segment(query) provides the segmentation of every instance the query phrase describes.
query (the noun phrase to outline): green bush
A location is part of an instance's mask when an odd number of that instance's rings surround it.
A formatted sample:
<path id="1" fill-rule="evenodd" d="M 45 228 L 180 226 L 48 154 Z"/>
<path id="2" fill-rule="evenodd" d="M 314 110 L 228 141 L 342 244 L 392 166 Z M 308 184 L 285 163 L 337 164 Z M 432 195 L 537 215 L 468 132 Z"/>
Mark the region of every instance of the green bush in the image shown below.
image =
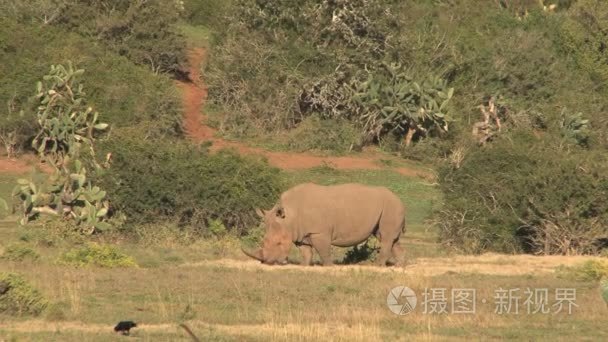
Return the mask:
<path id="1" fill-rule="evenodd" d="M 15 273 L 0 272 L 0 313 L 22 316 L 23 315 L 38 315 L 46 308 L 48 304 L 47 300 L 20 275 Z"/>
<path id="2" fill-rule="evenodd" d="M 225 114 L 222 126 L 229 134 L 241 137 L 253 136 L 262 132 L 268 132 L 279 129 L 292 128 L 302 119 L 295 106 L 302 82 L 307 76 L 305 67 L 314 56 L 306 47 L 294 47 L 287 51 L 262 41 L 258 35 L 243 35 L 240 29 L 223 39 L 223 43 L 214 49 L 205 68 L 205 80 L 209 87 L 209 100 L 222 109 Z M 291 66 L 284 65 L 282 61 L 291 60 L 297 57 L 304 61 L 301 69 L 295 69 Z M 265 56 L 263 58 L 252 56 Z"/>
<path id="3" fill-rule="evenodd" d="M 608 81 L 608 67 L 605 65 L 608 60 L 608 53 L 605 49 L 605 45 L 608 41 L 604 33 L 608 25 L 608 20 L 605 15 L 608 14 L 608 5 L 605 1 L 599 0 L 578 0 L 571 8 L 565 22 L 560 28 L 560 41 L 561 45 L 567 52 L 571 53 L 579 67 L 595 76 L 598 81 L 604 84 Z"/>
<path id="4" fill-rule="evenodd" d="M 132 257 L 121 252 L 115 247 L 108 245 L 102 245 L 94 243 L 88 243 L 86 246 L 71 250 L 61 255 L 58 261 L 61 264 L 69 265 L 78 267 L 95 266 L 111 268 L 116 267 L 137 267 L 138 265 Z"/>
<path id="5" fill-rule="evenodd" d="M 40 255 L 33 249 L 25 245 L 21 244 L 11 244 L 6 247 L 1 257 L 3 259 L 11 261 L 19 261 L 30 260 L 34 261 L 39 259 Z"/>
<path id="6" fill-rule="evenodd" d="M 219 29 L 226 23 L 222 20 L 228 8 L 232 5 L 232 0 L 184 0 L 184 11 L 182 11 L 182 17 L 189 23 L 193 25 L 210 27 L 214 29 Z"/>
<path id="7" fill-rule="evenodd" d="M 258 222 L 254 208 L 259 207 L 268 208 L 274 204 L 282 187 L 279 170 L 271 167 L 265 162 L 252 157 L 244 157 L 225 149 L 212 155 L 203 149 L 178 140 L 161 144 L 141 139 L 137 136 L 123 136 L 119 139 L 108 140 L 104 144 L 104 149 L 112 152 L 113 160 L 110 170 L 102 177 L 104 188 L 108 190 L 112 208 L 126 215 L 128 223 L 144 223 L 173 220 L 183 226 L 189 226 L 205 232 L 213 220 L 218 220 L 228 228 L 241 232 Z"/>
<path id="8" fill-rule="evenodd" d="M 571 254 L 598 253 L 605 247 L 608 240 L 608 182 L 604 176 L 606 164 L 593 155 L 585 154 L 581 150 L 570 151 L 562 147 L 561 142 L 541 141 L 531 133 L 522 132 L 495 141 L 486 148 L 474 150 L 467 155 L 458 168 L 445 166 L 440 172 L 440 183 L 445 196 L 445 205 L 436 219 L 441 229 L 441 238 L 444 243 L 468 252 L 498 251 L 503 252 L 527 252 L 539 254 Z"/>
<path id="9" fill-rule="evenodd" d="M 603 277 L 608 276 L 608 262 L 602 261 L 593 260 L 589 260 L 577 265 L 571 266 L 561 266 L 556 269 L 557 276 L 561 278 L 573 279 L 580 281 L 598 281 Z"/>
<path id="10" fill-rule="evenodd" d="M 226 115 L 224 128 L 233 134 L 245 136 L 261 132 L 295 127 L 306 117 L 317 111 L 320 102 L 324 102 L 322 110 L 349 110 L 343 106 L 349 101 L 347 83 L 366 64 L 374 68 L 385 54 L 387 30 L 383 31 L 378 27 L 395 18 L 378 2 L 355 1 L 349 2 L 329 2 L 303 1 L 291 3 L 275 3 L 240 0 L 234 1 L 227 13 L 221 37 L 217 39 L 206 73 L 206 80 L 209 85 L 210 99 L 225 109 Z M 344 18 L 337 24 L 332 18 L 337 12 Z M 319 113 L 326 117 L 334 117 L 329 113 Z"/>
<path id="11" fill-rule="evenodd" d="M 74 33 L 69 33 L 55 27 L 21 24 L 11 19 L 5 19 L 0 27 L 0 71 L 3 81 L 0 85 L 0 128 L 5 131 L 17 130 L 20 137 L 18 144 L 29 149 L 29 141 L 35 134 L 35 102 L 32 96 L 36 91 L 36 81 L 49 70 L 51 64 L 63 64 L 72 59 L 80 67 L 86 70 L 87 79 L 86 96 L 88 101 L 95 104 L 96 108 L 102 115 L 101 120 L 115 127 L 121 127 L 137 125 L 151 137 L 180 134 L 181 107 L 178 95 L 172 81 L 168 77 L 154 75 L 142 67 L 135 66 L 126 59 Z M 20 110 L 24 111 L 23 118 L 18 115 Z"/>
<path id="12" fill-rule="evenodd" d="M 243 246 L 247 248 L 257 248 L 262 245 L 265 234 L 265 227 L 261 226 L 253 227 L 247 231 L 247 234 L 242 236 L 240 240 Z"/>
<path id="13" fill-rule="evenodd" d="M 340 153 L 345 153 L 360 144 L 360 135 L 352 123 L 342 119 L 322 119 L 314 115 L 307 118 L 296 128 L 289 132 L 286 146 L 290 149 L 297 151 L 307 151 L 311 150 L 328 151 L 332 151 Z"/>
<path id="14" fill-rule="evenodd" d="M 99 43 L 120 55 L 125 56 L 135 63 L 148 66 L 155 72 L 174 72 L 180 70 L 180 65 L 185 59 L 185 41 L 178 31 L 176 26 L 181 9 L 179 1 L 154 0 L 150 1 L 94 0 L 37 0 L 14 4 L 6 1 L 0 1 L 0 17 L 17 21 L 21 24 L 45 27 L 60 27 L 66 31 L 78 33 L 93 42 Z"/>
<path id="15" fill-rule="evenodd" d="M 377 239 L 372 237 L 363 243 L 355 246 L 349 249 L 346 253 L 342 262 L 344 264 L 354 264 L 366 261 L 374 261 L 379 253 L 380 247 Z"/>
<path id="16" fill-rule="evenodd" d="M 608 4 L 600 0 L 559 1 L 559 12 L 545 12 L 534 0 L 525 4 L 529 14 L 522 16 L 493 2 L 480 3 L 476 0 L 393 2 L 371 1 L 302 1 L 295 3 L 275 3 L 243 0 L 227 3 L 220 37 L 214 45 L 206 72 L 210 99 L 227 113 L 222 127 L 232 135 L 246 137 L 268 131 L 292 129 L 313 113 L 332 118 L 341 113 L 349 113 L 356 119 L 372 109 L 352 106 L 353 81 L 365 81 L 365 74 L 378 75 L 382 64 L 401 63 L 405 74 L 415 80 L 423 80 L 429 75 L 437 75 L 455 89 L 449 110 L 456 120 L 449 129 L 458 128 L 461 136 L 470 137 L 471 126 L 482 118 L 478 107 L 490 95 L 505 98 L 505 132 L 511 125 L 533 125 L 537 111 L 544 114 L 548 123 L 555 124 L 560 120 L 561 110 L 566 108 L 590 121 L 589 145 L 608 147 L 608 126 L 602 115 L 605 105 L 605 38 L 602 33 Z M 386 89 L 394 93 L 398 85 L 388 81 Z M 373 115 L 390 122 L 394 117 Z M 443 154 L 428 148 L 430 154 Z M 573 93 L 573 88 L 586 90 Z"/>

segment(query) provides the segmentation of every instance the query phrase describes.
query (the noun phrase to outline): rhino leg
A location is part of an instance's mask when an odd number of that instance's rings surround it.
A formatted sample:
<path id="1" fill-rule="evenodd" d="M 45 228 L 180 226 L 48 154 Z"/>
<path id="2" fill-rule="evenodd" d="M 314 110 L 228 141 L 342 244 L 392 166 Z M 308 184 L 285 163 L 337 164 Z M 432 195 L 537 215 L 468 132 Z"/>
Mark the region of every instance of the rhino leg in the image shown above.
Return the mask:
<path id="1" fill-rule="evenodd" d="M 320 236 L 311 236 L 311 241 L 314 248 L 318 253 L 321 259 L 322 264 L 325 266 L 332 266 L 333 262 L 331 255 L 331 240 L 327 237 Z"/>
<path id="2" fill-rule="evenodd" d="M 395 241 L 392 247 L 392 253 L 393 257 L 395 260 L 394 265 L 396 266 L 400 265 L 405 262 L 404 261 L 403 257 L 404 253 L 402 248 L 399 244 L 399 241 Z"/>
<path id="3" fill-rule="evenodd" d="M 306 266 L 310 266 L 312 263 L 312 259 L 313 255 L 312 246 L 308 245 L 300 245 L 298 247 L 301 253 L 302 258 L 301 263 L 301 265 Z"/>
<path id="4" fill-rule="evenodd" d="M 388 240 L 383 240 L 382 242 L 381 240 L 381 245 L 379 253 L 377 259 L 377 264 L 380 266 L 385 266 L 389 258 L 391 257 L 392 253 L 393 244 L 392 241 Z"/>

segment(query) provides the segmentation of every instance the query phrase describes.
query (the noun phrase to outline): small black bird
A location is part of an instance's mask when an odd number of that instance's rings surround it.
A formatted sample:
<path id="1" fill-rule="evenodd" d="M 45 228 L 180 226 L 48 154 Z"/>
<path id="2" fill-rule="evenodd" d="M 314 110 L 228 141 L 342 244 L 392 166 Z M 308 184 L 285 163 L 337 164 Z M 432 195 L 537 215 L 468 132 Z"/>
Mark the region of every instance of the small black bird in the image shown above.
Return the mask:
<path id="1" fill-rule="evenodd" d="M 116 332 L 120 332 L 124 335 L 129 335 L 131 327 L 132 328 L 137 327 L 136 323 L 132 321 L 121 321 L 114 327 L 114 331 Z"/>

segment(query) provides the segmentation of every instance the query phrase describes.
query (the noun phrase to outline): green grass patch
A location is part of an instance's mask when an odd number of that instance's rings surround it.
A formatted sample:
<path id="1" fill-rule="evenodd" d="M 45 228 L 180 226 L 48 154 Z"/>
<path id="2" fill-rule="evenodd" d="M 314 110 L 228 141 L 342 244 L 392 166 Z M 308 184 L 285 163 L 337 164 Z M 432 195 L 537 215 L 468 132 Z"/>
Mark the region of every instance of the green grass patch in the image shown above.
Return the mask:
<path id="1" fill-rule="evenodd" d="M 8 208 L 5 208 L 1 202 L 0 205 L 0 218 L 9 214 L 10 214 L 10 209 L 12 201 L 12 191 L 17 184 L 17 179 L 23 177 L 23 174 L 5 173 L 0 173 L 0 199 L 3 199 L 6 203 Z"/>
<path id="2" fill-rule="evenodd" d="M 556 269 L 557 276 L 562 278 L 573 279 L 581 281 L 595 281 L 599 280 L 603 277 L 608 276 L 608 261 L 590 260 L 585 262 L 578 265 L 572 266 L 562 266 Z"/>
<path id="3" fill-rule="evenodd" d="M 180 31 L 184 36 L 188 45 L 191 49 L 193 47 L 204 48 L 208 47 L 209 41 L 211 37 L 211 31 L 207 27 L 201 26 L 196 26 L 184 23 L 179 23 L 178 27 Z"/>
<path id="4" fill-rule="evenodd" d="M 137 267 L 138 265 L 132 257 L 120 251 L 116 247 L 109 245 L 102 245 L 95 243 L 90 243 L 83 247 L 71 250 L 65 253 L 59 258 L 58 263 L 61 264 L 80 267 L 95 266 L 111 268 L 116 267 Z"/>
<path id="5" fill-rule="evenodd" d="M 14 243 L 7 246 L 2 254 L 0 258 L 10 261 L 27 261 L 25 260 L 34 261 L 40 258 L 40 254 L 30 247 L 26 245 L 18 243 Z"/>
<path id="6" fill-rule="evenodd" d="M 0 275 L 0 313 L 15 315 L 19 316 L 26 315 L 38 315 L 44 310 L 48 303 L 37 289 L 31 286 L 29 282 L 24 279 L 20 274 L 14 273 L 6 273 L 2 272 Z"/>

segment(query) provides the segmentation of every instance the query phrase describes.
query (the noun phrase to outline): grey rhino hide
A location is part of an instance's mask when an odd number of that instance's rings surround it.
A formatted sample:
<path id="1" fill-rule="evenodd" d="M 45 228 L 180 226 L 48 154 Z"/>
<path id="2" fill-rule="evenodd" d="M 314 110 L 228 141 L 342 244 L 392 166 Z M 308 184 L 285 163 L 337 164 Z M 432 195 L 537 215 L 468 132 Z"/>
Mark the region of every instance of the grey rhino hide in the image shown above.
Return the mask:
<path id="1" fill-rule="evenodd" d="M 359 244 L 375 234 L 380 242 L 379 264 L 384 265 L 393 256 L 398 263 L 401 256 L 399 238 L 405 229 L 404 224 L 405 208 L 399 198 L 387 188 L 352 183 L 328 186 L 323 186 L 311 183 L 304 183 L 285 191 L 281 196 L 279 201 L 271 210 L 257 213 L 264 217 L 266 231 L 262 248 L 254 252 L 244 251 L 247 255 L 268 264 L 286 262 L 290 243 L 298 245 L 303 255 L 303 264 L 310 265 L 313 247 L 318 252 L 324 264 L 329 266 L 332 262 L 330 252 L 331 246 L 348 247 Z"/>

